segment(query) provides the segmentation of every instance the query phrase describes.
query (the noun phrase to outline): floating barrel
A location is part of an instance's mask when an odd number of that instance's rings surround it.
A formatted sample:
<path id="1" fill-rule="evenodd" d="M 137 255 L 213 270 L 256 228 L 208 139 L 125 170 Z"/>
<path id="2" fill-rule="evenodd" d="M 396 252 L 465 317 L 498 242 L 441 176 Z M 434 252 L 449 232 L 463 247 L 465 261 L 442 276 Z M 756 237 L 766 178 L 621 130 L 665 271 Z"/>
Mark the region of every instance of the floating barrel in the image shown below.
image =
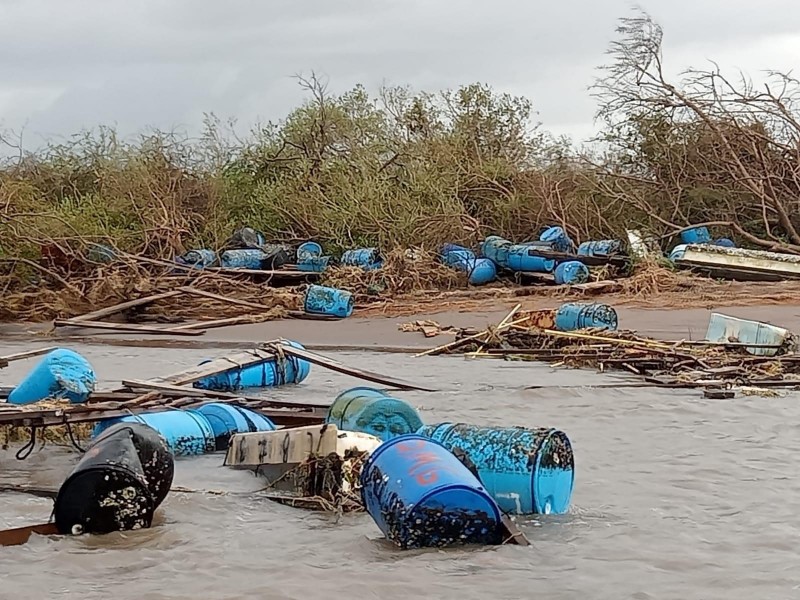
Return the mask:
<path id="1" fill-rule="evenodd" d="M 705 244 L 711 242 L 711 237 L 707 227 L 696 227 L 681 232 L 680 237 L 685 244 Z"/>
<path id="2" fill-rule="evenodd" d="M 234 249 L 223 252 L 220 257 L 220 263 L 223 268 L 262 270 L 264 263 L 270 258 L 265 252 L 259 249 Z"/>
<path id="3" fill-rule="evenodd" d="M 416 409 L 403 400 L 388 396 L 380 390 L 367 387 L 357 387 L 346 391 L 339 395 L 330 406 L 326 418 L 326 423 L 333 424 L 340 430 L 366 433 L 386 441 L 401 435 L 416 432 L 423 424 Z"/>
<path id="4" fill-rule="evenodd" d="M 555 283 L 559 285 L 572 285 L 584 283 L 589 280 L 590 272 L 588 267 L 579 261 L 568 261 L 560 263 L 555 269 L 554 274 Z"/>
<path id="5" fill-rule="evenodd" d="M 309 241 L 302 244 L 297 248 L 296 255 L 298 263 L 310 259 L 322 257 L 322 249 L 321 245 L 313 241 Z"/>
<path id="6" fill-rule="evenodd" d="M 360 267 L 366 270 L 373 270 L 381 267 L 383 261 L 377 248 L 361 248 L 345 251 L 341 258 L 341 264 L 349 266 L 355 266 Z"/>
<path id="7" fill-rule="evenodd" d="M 108 428 L 119 423 L 141 423 L 153 428 L 165 439 L 171 452 L 176 456 L 183 456 L 198 455 L 215 451 L 216 447 L 216 439 L 211 425 L 204 415 L 196 410 L 186 409 L 140 414 L 100 421 L 96 426 L 93 432 L 93 436 L 98 437 Z"/>
<path id="8" fill-rule="evenodd" d="M 304 309 L 306 313 L 313 314 L 317 314 L 344 318 L 348 317 L 352 314 L 354 306 L 354 300 L 353 296 L 350 292 L 334 288 L 315 285 L 309 285 L 306 291 L 304 303 Z"/>
<path id="9" fill-rule="evenodd" d="M 475 476 L 453 454 L 438 443 L 422 436 L 408 434 L 384 443 L 373 451 L 362 469 L 360 478 L 362 501 L 367 511 L 387 538 L 401 548 L 441 547 L 456 544 L 496 544 L 502 542 L 500 509 Z"/>
<path id="10" fill-rule="evenodd" d="M 530 252 L 532 248 L 530 245 L 520 244 L 512 245 L 507 248 L 507 255 L 505 267 L 514 271 L 527 272 L 547 273 L 552 272 L 555 266 L 555 261 L 538 256 L 531 255 Z"/>
<path id="11" fill-rule="evenodd" d="M 91 442 L 81 460 L 61 486 L 55 501 L 54 516 L 59 532 L 63 534 L 93 533 L 97 534 L 146 528 L 151 525 L 154 511 L 162 502 L 171 488 L 174 474 L 174 460 L 165 441 L 154 429 L 139 423 L 119 423 L 105 430 Z"/>
<path id="12" fill-rule="evenodd" d="M 731 248 L 736 248 L 736 243 L 731 240 L 727 238 L 719 238 L 713 242 L 713 245 L 722 247 Z"/>
<path id="13" fill-rule="evenodd" d="M 286 354 L 283 358 L 279 357 L 268 359 L 262 362 L 242 367 L 235 367 L 231 369 L 199 380 L 193 383 L 193 388 L 217 391 L 234 392 L 247 388 L 274 387 L 289 384 L 298 384 L 305 380 L 310 372 L 311 366 L 308 361 Z M 282 344 L 300 349 L 304 349 L 302 345 L 293 341 L 283 341 Z M 199 363 L 204 364 L 209 363 L 210 359 Z"/>
<path id="14" fill-rule="evenodd" d="M 196 250 L 190 250 L 181 256 L 177 257 L 176 262 L 183 265 L 201 269 L 213 266 L 217 263 L 217 255 L 213 250 L 207 249 L 200 249 Z"/>
<path id="15" fill-rule="evenodd" d="M 566 303 L 557 310 L 555 318 L 555 326 L 557 330 L 565 332 L 589 328 L 598 328 L 612 330 L 616 330 L 618 326 L 618 316 L 613 307 L 605 304 L 596 303 L 592 304 Z"/>
<path id="16" fill-rule="evenodd" d="M 622 250 L 622 242 L 619 240 L 599 240 L 583 242 L 579 245 L 576 252 L 580 256 L 584 256 L 607 257 L 621 254 Z"/>
<path id="17" fill-rule="evenodd" d="M 540 241 L 551 243 L 554 250 L 558 252 L 567 253 L 571 252 L 575 246 L 563 228 L 555 226 L 547 229 L 540 235 Z"/>
<path id="18" fill-rule="evenodd" d="M 475 468 L 483 485 L 504 512 L 519 514 L 562 514 L 568 511 L 574 483 L 574 456 L 569 438 L 563 432 L 553 429 L 529 429 L 518 427 L 482 427 L 466 424 L 443 423 L 438 425 L 425 425 L 418 431 L 419 435 L 435 440 L 454 453 L 462 453 Z"/>
<path id="19" fill-rule="evenodd" d="M 45 356 L 9 394 L 7 401 L 13 404 L 30 404 L 47 398 L 58 399 L 66 399 L 73 403 L 81 403 L 86 401 L 95 388 L 96 382 L 96 376 L 91 365 L 83 356 L 69 349 L 56 349 Z"/>
<path id="20" fill-rule="evenodd" d="M 239 433 L 266 431 L 272 431 L 276 429 L 272 421 L 260 414 L 245 408 L 224 403 L 216 403 L 210 402 L 197 407 L 197 411 L 206 417 L 213 431 L 217 450 L 224 450 L 228 448 L 231 435 Z"/>

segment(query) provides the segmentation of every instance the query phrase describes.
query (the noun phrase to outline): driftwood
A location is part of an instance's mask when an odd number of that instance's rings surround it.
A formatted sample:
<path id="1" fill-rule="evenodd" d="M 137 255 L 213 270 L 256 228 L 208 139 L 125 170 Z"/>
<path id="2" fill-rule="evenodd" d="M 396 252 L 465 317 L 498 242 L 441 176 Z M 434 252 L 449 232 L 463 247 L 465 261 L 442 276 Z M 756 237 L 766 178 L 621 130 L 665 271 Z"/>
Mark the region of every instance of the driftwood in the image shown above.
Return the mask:
<path id="1" fill-rule="evenodd" d="M 53 323 L 54 327 L 62 327 L 69 326 L 85 328 L 111 330 L 115 331 L 169 335 L 196 336 L 203 335 L 206 331 L 189 329 L 179 330 L 164 328 L 158 328 L 149 326 L 132 324 L 112 323 L 93 321 L 88 320 L 78 321 L 71 319 L 56 319 Z"/>
<path id="2" fill-rule="evenodd" d="M 19 360 L 22 360 L 46 354 L 58 349 L 55 347 L 48 347 L 39 349 L 16 353 L 4 356 L 0 356 L 0 368 L 7 367 L 9 363 Z"/>

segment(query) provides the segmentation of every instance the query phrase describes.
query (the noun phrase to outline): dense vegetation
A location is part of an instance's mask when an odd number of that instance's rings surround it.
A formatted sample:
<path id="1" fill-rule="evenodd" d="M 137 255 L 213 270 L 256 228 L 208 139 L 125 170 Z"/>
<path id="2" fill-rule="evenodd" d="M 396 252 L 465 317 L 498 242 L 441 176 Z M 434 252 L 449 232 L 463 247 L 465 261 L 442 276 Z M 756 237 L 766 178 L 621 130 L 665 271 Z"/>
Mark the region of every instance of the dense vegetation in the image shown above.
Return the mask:
<path id="1" fill-rule="evenodd" d="M 800 253 L 800 113 L 795 104 L 797 81 L 775 73 L 772 86 L 755 89 L 746 80 L 735 85 L 717 71 L 690 71 L 677 81 L 668 80 L 663 69 L 660 28 L 644 15 L 622 20 L 606 66 L 591 92 L 597 97 L 603 134 L 588 155 L 547 134 L 533 122 L 529 100 L 498 93 L 481 83 L 439 93 L 416 93 L 404 88 L 383 89 L 373 97 L 362 87 L 334 96 L 315 78 L 301 80 L 309 99 L 284 119 L 254 130 L 245 140 L 233 135 L 227 125 L 210 116 L 199 140 L 156 132 L 128 142 L 103 128 L 10 160 L 0 170 L 0 273 L 5 273 L 11 290 L 25 284 L 26 264 L 17 259 L 39 260 L 43 245 L 54 244 L 75 251 L 88 241 L 104 241 L 128 252 L 166 258 L 192 247 L 219 245 L 237 226 L 250 225 L 279 240 L 296 241 L 313 238 L 333 252 L 358 245 L 438 247 L 443 241 L 475 242 L 492 233 L 516 240 L 532 239 L 545 225 L 560 224 L 576 239 L 622 237 L 626 228 L 642 227 L 666 239 L 691 223 L 707 222 L 718 233 L 755 247 Z"/>

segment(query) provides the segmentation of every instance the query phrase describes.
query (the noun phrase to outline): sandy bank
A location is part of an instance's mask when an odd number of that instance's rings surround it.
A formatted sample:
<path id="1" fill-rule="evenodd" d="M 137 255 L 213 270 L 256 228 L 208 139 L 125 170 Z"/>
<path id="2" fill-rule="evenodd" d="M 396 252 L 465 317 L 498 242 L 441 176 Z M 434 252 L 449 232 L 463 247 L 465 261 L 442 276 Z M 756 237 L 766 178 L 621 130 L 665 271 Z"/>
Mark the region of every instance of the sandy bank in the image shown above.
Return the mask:
<path id="1" fill-rule="evenodd" d="M 49 332 L 50 324 L 8 324 L 0 326 L 0 338 L 9 342 L 78 343 L 187 348 L 246 348 L 260 342 L 281 337 L 300 341 L 312 350 L 362 349 L 393 351 L 414 351 L 444 343 L 452 338 L 444 335 L 426 339 L 421 333 L 403 333 L 398 328 L 400 324 L 413 320 L 431 319 L 445 325 L 480 328 L 501 321 L 512 303 L 502 302 L 488 309 L 460 311 L 451 310 L 431 311 L 404 317 L 355 316 L 343 321 L 331 322 L 283 320 L 213 329 L 196 338 L 119 333 L 75 328 L 64 328 Z M 643 335 L 666 340 L 689 339 L 703 339 L 711 312 L 720 312 L 742 318 L 764 321 L 800 332 L 800 305 L 758 306 L 717 306 L 712 308 L 664 309 L 617 306 L 621 328 L 637 331 Z M 549 308 L 559 306 L 558 300 L 522 302 L 525 308 Z"/>

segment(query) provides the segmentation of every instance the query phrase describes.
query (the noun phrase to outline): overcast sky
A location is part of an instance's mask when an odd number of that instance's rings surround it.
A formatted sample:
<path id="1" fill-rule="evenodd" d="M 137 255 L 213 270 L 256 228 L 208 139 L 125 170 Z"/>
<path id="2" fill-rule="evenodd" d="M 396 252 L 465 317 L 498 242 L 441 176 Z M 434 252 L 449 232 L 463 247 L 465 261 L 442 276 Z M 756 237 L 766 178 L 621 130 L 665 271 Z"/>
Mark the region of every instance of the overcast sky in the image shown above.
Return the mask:
<path id="1" fill-rule="evenodd" d="M 114 125 L 126 135 L 151 127 L 198 131 L 204 111 L 237 118 L 242 125 L 284 117 L 303 97 L 293 75 L 314 71 L 327 77 L 331 91 L 341 92 L 360 82 L 373 91 L 383 83 L 404 84 L 430 91 L 481 81 L 503 91 L 530 97 L 545 128 L 580 140 L 591 133 L 594 104 L 586 91 L 604 57 L 618 18 L 630 15 L 634 3 L 624 0 L 239 0 L 0 0 L 0 129 L 24 129 L 27 147 L 100 124 Z M 672 70 L 704 65 L 711 57 L 724 66 L 756 74 L 765 69 L 792 70 L 800 57 L 800 1 L 782 0 L 642 0 L 637 3 L 665 27 L 665 59 Z"/>

